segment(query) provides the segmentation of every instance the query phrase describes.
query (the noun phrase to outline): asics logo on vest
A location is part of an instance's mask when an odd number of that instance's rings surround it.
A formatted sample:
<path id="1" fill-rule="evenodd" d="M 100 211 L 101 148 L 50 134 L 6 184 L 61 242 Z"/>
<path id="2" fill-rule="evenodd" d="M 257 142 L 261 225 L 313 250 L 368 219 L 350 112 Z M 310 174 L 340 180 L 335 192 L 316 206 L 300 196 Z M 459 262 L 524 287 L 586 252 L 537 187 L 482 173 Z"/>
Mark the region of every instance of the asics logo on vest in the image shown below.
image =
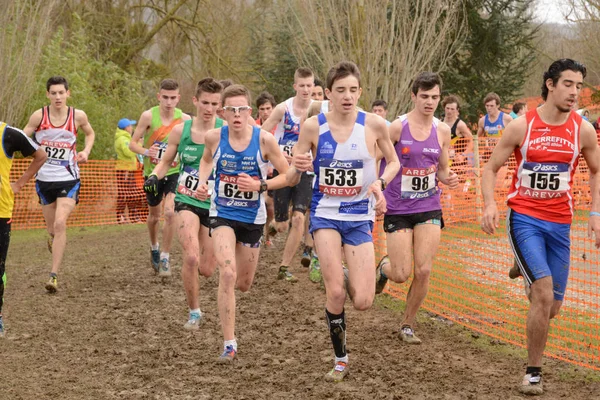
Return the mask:
<path id="1" fill-rule="evenodd" d="M 329 166 L 332 168 L 353 168 L 353 163 L 351 162 L 345 162 L 334 160 L 335 161 L 331 162 Z"/>
<path id="2" fill-rule="evenodd" d="M 558 166 L 556 165 L 546 165 L 538 164 L 534 166 L 532 170 L 538 172 L 536 171 L 545 172 L 557 172 L 558 170 Z"/>

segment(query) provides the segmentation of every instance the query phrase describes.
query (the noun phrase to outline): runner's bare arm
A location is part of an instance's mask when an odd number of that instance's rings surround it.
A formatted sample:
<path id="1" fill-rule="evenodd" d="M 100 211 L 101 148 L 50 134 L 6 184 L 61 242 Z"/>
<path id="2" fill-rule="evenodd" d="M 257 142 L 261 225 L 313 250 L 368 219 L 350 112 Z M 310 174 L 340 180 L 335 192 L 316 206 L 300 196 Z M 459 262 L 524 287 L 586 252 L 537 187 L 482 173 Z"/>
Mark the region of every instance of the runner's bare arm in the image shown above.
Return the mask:
<path id="1" fill-rule="evenodd" d="M 374 128 L 373 130 L 376 134 L 376 148 L 380 151 L 382 156 L 386 161 L 386 167 L 381 177 L 387 183 L 391 182 L 398 173 L 400 169 L 400 164 L 394 146 L 390 137 L 387 125 L 384 119 L 373 114 L 373 119 L 370 115 L 368 121 L 372 123 Z M 381 181 L 377 181 L 381 186 Z"/>
<path id="2" fill-rule="evenodd" d="M 77 128 L 83 131 L 85 135 L 85 145 L 84 149 L 77 154 L 77 163 L 86 163 L 93 147 L 95 140 L 95 133 L 88 119 L 87 115 L 84 111 L 80 110 L 76 110 L 75 116 L 75 120 Z"/>
<path id="3" fill-rule="evenodd" d="M 400 140 L 400 138 L 402 127 L 402 123 L 400 119 L 396 119 L 388 126 L 386 126 L 388 132 L 389 138 L 392 144 L 392 147 L 394 147 L 396 143 Z M 377 161 L 379 161 L 383 158 L 383 154 L 380 149 L 378 149 L 377 156 Z"/>
<path id="4" fill-rule="evenodd" d="M 177 154 L 177 150 L 180 142 L 184 124 L 182 123 L 174 127 L 169 135 L 168 143 L 167 148 L 160 161 L 158 165 L 156 165 L 151 174 L 156 175 L 158 179 L 163 179 L 168 170 L 171 168 L 171 165 L 175 159 Z"/>
<path id="5" fill-rule="evenodd" d="M 32 155 L 33 159 L 26 170 L 20 178 L 16 181 L 10 184 L 12 188 L 14 194 L 17 194 L 21 189 L 38 171 L 47 160 L 47 154 L 43 147 L 39 147 Z"/>
<path id="6" fill-rule="evenodd" d="M 272 163 L 274 167 L 280 173 L 277 177 L 266 180 L 267 185 L 269 190 L 278 189 L 288 186 L 286 179 L 286 174 L 289 167 L 288 162 L 281 151 L 273 135 L 266 131 L 261 129 L 261 146 L 265 151 L 266 159 Z"/>
<path id="7" fill-rule="evenodd" d="M 514 119 L 509 115 L 511 114 L 504 113 L 503 116 L 503 120 L 504 126 L 506 126 Z"/>
<path id="8" fill-rule="evenodd" d="M 449 150 L 451 133 L 448 125 L 438 125 L 438 138 L 440 142 L 441 152 L 439 159 L 439 162 L 437 176 L 438 180 L 452 189 L 458 185 L 458 176 L 454 172 L 450 170 L 448 152 Z"/>
<path id="9" fill-rule="evenodd" d="M 465 122 L 461 120 L 458 124 L 457 129 L 458 132 L 461 137 L 468 139 L 472 139 L 473 137 L 472 133 Z"/>
<path id="10" fill-rule="evenodd" d="M 219 143 L 221 128 L 209 130 L 206 134 L 204 151 L 201 159 L 198 172 L 199 184 L 195 196 L 202 201 L 208 198 L 208 186 L 207 181 L 213 169 L 213 155 Z"/>
<path id="11" fill-rule="evenodd" d="M 134 152 L 146 156 L 150 156 L 149 152 L 139 143 L 143 137 L 146 131 L 150 128 L 152 116 L 151 117 L 151 112 L 148 110 L 142 113 L 135 128 L 132 138 L 129 145 L 129 149 Z"/>
<path id="12" fill-rule="evenodd" d="M 484 128 L 484 125 L 485 117 L 481 117 L 478 122 L 478 125 L 477 136 L 481 137 L 485 137 L 486 135 Z"/>
<path id="13" fill-rule="evenodd" d="M 285 103 L 281 103 L 277 105 L 269 117 L 262 125 L 262 129 L 270 132 L 274 129 L 284 116 L 285 112 Z"/>
<path id="14" fill-rule="evenodd" d="M 323 102 L 321 101 L 316 101 L 312 103 L 311 104 L 307 112 L 307 116 L 306 119 L 319 114 L 321 110 L 321 107 Z"/>
<path id="15" fill-rule="evenodd" d="M 484 231 L 489 234 L 493 234 L 498 226 L 499 220 L 499 216 L 496 203 L 494 197 L 494 189 L 498 171 L 509 158 L 513 151 L 520 146 L 524 138 L 526 130 L 526 118 L 516 120 L 507 126 L 501 138 L 495 148 L 488 162 L 484 168 L 481 181 L 482 191 L 484 202 L 484 211 L 481 224 Z"/>
<path id="16" fill-rule="evenodd" d="M 32 114 L 27 124 L 23 130 L 23 132 L 28 136 L 32 138 L 33 134 L 40 124 L 43 116 L 42 109 L 39 109 Z"/>
<path id="17" fill-rule="evenodd" d="M 581 128 L 580 140 L 581 144 L 581 152 L 587 164 L 589 170 L 590 176 L 589 180 L 590 184 L 590 190 L 592 199 L 590 212 L 600 213 L 600 188 L 598 184 L 600 177 L 600 149 L 597 142 L 596 132 L 591 124 L 584 122 Z M 588 222 L 588 237 L 591 238 L 595 237 L 595 246 L 600 248 L 600 216 L 596 215 L 590 215 Z"/>
<path id="18" fill-rule="evenodd" d="M 287 171 L 286 178 L 289 186 L 295 186 L 300 182 L 301 174 L 309 169 L 312 163 L 312 159 L 309 152 L 316 154 L 316 145 L 318 138 L 319 126 L 317 117 L 311 117 L 302 125 L 296 145 L 294 146 L 292 164 Z"/>

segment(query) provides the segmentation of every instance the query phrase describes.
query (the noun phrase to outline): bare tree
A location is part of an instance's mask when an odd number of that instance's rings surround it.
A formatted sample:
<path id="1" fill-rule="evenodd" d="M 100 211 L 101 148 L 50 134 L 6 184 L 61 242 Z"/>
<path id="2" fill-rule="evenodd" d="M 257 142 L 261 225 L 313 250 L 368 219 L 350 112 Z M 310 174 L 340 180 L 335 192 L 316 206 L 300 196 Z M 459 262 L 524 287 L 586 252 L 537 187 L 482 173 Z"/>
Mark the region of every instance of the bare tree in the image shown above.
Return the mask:
<path id="1" fill-rule="evenodd" d="M 573 33 L 570 45 L 570 58 L 576 58 L 586 64 L 589 76 L 588 83 L 597 84 L 600 80 L 600 54 L 598 50 L 600 47 L 600 0 L 566 0 L 567 13 L 566 18 L 573 26 Z"/>
<path id="2" fill-rule="evenodd" d="M 361 105 L 368 107 L 375 98 L 383 98 L 388 102 L 391 112 L 396 114 L 407 110 L 410 100 L 409 86 L 416 73 L 426 70 L 440 71 L 444 69 L 449 58 L 459 50 L 461 41 L 465 32 L 463 0 L 282 0 L 281 15 L 294 15 L 289 24 L 294 33 L 296 45 L 292 50 L 301 64 L 310 66 L 323 76 L 330 67 L 344 59 L 354 61 L 361 70 L 363 92 Z"/>
<path id="3" fill-rule="evenodd" d="M 30 97 L 39 90 L 40 82 L 36 82 L 36 68 L 43 53 L 43 47 L 51 37 L 51 32 L 53 16 L 62 6 L 60 1 L 56 0 L 37 1 L 33 0 L 12 1 L 2 0 L 0 3 L 2 11 L 0 15 L 0 55 L 0 72 L 0 120 L 19 126 L 23 115 L 27 113 L 25 109 Z"/>

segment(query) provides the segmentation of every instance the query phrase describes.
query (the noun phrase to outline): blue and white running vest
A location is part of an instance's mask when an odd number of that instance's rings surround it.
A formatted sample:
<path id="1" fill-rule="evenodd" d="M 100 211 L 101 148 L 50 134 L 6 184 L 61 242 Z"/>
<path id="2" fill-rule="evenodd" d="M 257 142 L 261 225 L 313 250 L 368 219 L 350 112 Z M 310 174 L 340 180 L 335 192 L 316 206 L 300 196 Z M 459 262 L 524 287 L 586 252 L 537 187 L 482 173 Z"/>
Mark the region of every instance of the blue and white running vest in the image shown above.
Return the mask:
<path id="1" fill-rule="evenodd" d="M 293 108 L 293 103 L 294 97 L 285 100 L 285 112 L 283 117 L 276 127 L 274 135 L 282 152 L 291 156 L 292 154 L 292 149 L 298 141 L 301 117 L 294 115 Z"/>
<path id="2" fill-rule="evenodd" d="M 349 138 L 343 143 L 336 143 L 330 130 L 325 114 L 318 114 L 319 128 L 319 137 L 316 156 L 313 163 L 316 176 L 313 186 L 313 194 L 311 206 L 311 217 L 315 217 L 346 221 L 374 221 L 375 213 L 374 207 L 375 201 L 374 196 L 367 197 L 367 192 L 370 185 L 377 179 L 376 160 L 368 151 L 365 134 L 365 113 L 359 110 L 353 130 Z"/>
<path id="3" fill-rule="evenodd" d="M 247 148 L 240 152 L 234 151 L 229 142 L 229 127 L 224 125 L 221 129 L 221 138 L 213 159 L 213 164 L 215 176 L 215 185 L 211 199 L 210 216 L 223 218 L 251 224 L 266 224 L 266 211 L 264 195 L 257 192 L 242 192 L 238 190 L 237 180 L 240 173 L 245 173 L 257 180 L 267 178 L 268 163 L 263 159 L 260 148 L 260 128 L 255 126 L 252 132 L 252 138 Z"/>

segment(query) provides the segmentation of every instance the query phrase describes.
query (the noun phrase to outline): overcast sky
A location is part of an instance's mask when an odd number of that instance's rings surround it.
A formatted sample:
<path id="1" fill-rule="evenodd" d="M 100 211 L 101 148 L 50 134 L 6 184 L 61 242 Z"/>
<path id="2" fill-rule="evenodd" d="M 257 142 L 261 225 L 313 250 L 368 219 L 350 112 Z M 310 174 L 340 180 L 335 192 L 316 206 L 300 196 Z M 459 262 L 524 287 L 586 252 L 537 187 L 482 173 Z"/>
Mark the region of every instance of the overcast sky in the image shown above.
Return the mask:
<path id="1" fill-rule="evenodd" d="M 564 3 L 560 0 L 537 0 L 534 6 L 536 15 L 540 22 L 553 23 L 566 23 L 562 12 L 561 11 L 561 3 Z"/>

